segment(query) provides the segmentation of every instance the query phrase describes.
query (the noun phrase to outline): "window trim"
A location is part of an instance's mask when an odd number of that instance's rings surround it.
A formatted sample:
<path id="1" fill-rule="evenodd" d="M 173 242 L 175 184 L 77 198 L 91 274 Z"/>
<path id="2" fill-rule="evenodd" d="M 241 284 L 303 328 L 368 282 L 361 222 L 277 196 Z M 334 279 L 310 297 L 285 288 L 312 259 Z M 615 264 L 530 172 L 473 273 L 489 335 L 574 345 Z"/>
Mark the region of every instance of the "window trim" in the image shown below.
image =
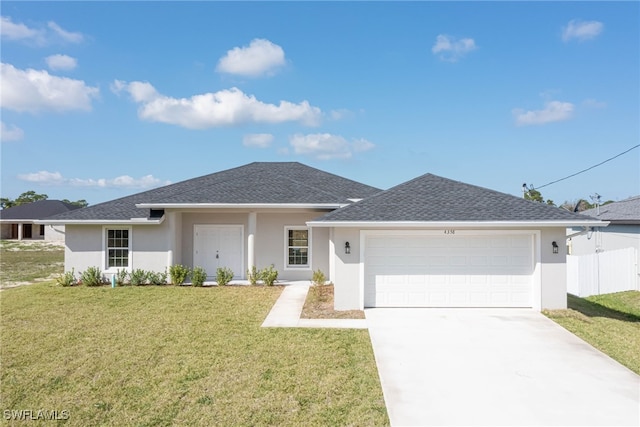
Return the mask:
<path id="1" fill-rule="evenodd" d="M 312 270 L 312 228 L 305 226 L 284 226 L 284 270 L 299 271 L 308 271 Z M 303 230 L 307 231 L 308 235 L 307 250 L 307 264 L 303 265 L 293 265 L 289 264 L 289 249 L 290 247 L 288 243 L 289 235 L 289 230 Z"/>
<path id="2" fill-rule="evenodd" d="M 124 270 L 130 272 L 132 269 L 133 257 L 132 242 L 133 238 L 132 227 L 122 226 L 102 226 L 102 268 L 103 272 L 111 273 L 115 273 L 120 270 Z M 128 267 L 109 267 L 108 262 L 108 230 L 128 230 Z"/>

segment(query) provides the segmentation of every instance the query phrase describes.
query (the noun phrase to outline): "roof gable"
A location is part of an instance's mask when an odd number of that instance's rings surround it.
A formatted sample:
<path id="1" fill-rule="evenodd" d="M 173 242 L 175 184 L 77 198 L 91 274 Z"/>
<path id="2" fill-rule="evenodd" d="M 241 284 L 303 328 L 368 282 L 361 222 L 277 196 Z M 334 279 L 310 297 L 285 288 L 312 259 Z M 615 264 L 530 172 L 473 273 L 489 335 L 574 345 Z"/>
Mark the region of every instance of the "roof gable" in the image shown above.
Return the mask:
<path id="1" fill-rule="evenodd" d="M 379 193 L 366 199 L 327 214 L 316 221 L 323 222 L 457 222 L 480 221 L 522 222 L 527 221 L 585 221 L 584 217 L 558 208 L 496 191 L 429 174 L 419 177 Z"/>

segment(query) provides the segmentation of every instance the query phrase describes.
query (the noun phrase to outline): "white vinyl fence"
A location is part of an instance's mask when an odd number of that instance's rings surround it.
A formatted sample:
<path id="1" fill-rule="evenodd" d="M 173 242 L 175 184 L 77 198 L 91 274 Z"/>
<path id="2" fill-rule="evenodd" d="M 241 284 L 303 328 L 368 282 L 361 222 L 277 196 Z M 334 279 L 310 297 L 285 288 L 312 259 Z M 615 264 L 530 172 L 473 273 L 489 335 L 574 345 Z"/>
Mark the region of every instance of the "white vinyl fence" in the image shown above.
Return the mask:
<path id="1" fill-rule="evenodd" d="M 632 290 L 639 290 L 638 261 L 638 255 L 636 249 L 632 247 L 624 249 L 602 252 L 594 254 L 577 256 L 567 255 L 567 292 L 580 297 Z"/>

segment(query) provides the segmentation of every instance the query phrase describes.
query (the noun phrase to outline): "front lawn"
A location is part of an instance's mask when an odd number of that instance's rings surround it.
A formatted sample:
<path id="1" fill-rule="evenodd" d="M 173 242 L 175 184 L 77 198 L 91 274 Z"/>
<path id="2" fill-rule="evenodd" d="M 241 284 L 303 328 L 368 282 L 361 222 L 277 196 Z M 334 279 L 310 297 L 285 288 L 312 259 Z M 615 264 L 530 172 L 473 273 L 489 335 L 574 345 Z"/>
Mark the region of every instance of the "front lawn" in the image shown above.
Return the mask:
<path id="1" fill-rule="evenodd" d="M 573 333 L 635 372 L 640 374 L 640 291 L 626 291 L 617 293 L 581 298 L 568 294 L 568 310 L 551 310 L 543 313 Z"/>
<path id="2" fill-rule="evenodd" d="M 1 295 L 1 375 L 0 404 L 3 410 L 45 410 L 70 411 L 69 425 L 363 425 L 389 425 L 368 332 L 364 330 L 261 328 L 261 324 L 281 292 L 281 287 L 230 287 L 196 288 L 167 286 L 157 287 L 88 288 L 84 287 L 61 288 L 51 282 L 4 290 Z"/>

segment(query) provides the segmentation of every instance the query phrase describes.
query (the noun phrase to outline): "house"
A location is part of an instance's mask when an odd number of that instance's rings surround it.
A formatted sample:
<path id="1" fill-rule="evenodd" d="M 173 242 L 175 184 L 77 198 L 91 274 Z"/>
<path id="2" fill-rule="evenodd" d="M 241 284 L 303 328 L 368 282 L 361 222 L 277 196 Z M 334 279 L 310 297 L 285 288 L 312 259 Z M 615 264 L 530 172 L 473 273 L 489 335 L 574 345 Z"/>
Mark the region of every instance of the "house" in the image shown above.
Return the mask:
<path id="1" fill-rule="evenodd" d="M 57 200 L 41 200 L 0 210 L 1 239 L 14 239 L 21 240 L 25 239 L 55 241 L 63 241 L 65 234 L 64 225 L 59 224 L 55 226 L 47 227 L 43 224 L 36 223 L 37 220 L 45 219 L 51 216 L 66 212 L 72 211 L 79 208 L 79 206 Z"/>
<path id="2" fill-rule="evenodd" d="M 577 229 L 570 230 L 569 245 L 571 255 L 586 255 L 600 252 L 631 248 L 635 248 L 640 254 L 640 196 L 636 196 L 621 201 L 608 204 L 580 212 L 581 214 L 587 216 L 609 222 L 607 228 L 595 227 L 585 231 Z"/>
<path id="3" fill-rule="evenodd" d="M 606 221 L 610 224 L 605 228 L 597 226 L 584 229 L 570 228 L 568 232 L 568 287 L 570 293 L 580 296 L 586 296 L 640 289 L 640 195 L 581 212 L 585 216 Z"/>
<path id="4" fill-rule="evenodd" d="M 502 193 L 428 174 L 384 191 L 297 163 L 254 163 L 196 178 L 60 215 L 45 221 L 49 224 L 63 224 L 67 227 L 65 269 L 81 271 L 91 266 L 100 266 L 107 276 L 123 268 L 163 271 L 172 264 L 204 267 L 211 277 L 219 266 L 231 267 L 237 280 L 246 278 L 246 271 L 254 265 L 260 268 L 273 264 L 283 280 L 308 280 L 317 268 L 327 273 L 335 286 L 335 307 L 339 310 L 389 306 L 507 307 L 566 308 L 565 231 L 567 227 L 603 226 L 601 221 Z"/>

